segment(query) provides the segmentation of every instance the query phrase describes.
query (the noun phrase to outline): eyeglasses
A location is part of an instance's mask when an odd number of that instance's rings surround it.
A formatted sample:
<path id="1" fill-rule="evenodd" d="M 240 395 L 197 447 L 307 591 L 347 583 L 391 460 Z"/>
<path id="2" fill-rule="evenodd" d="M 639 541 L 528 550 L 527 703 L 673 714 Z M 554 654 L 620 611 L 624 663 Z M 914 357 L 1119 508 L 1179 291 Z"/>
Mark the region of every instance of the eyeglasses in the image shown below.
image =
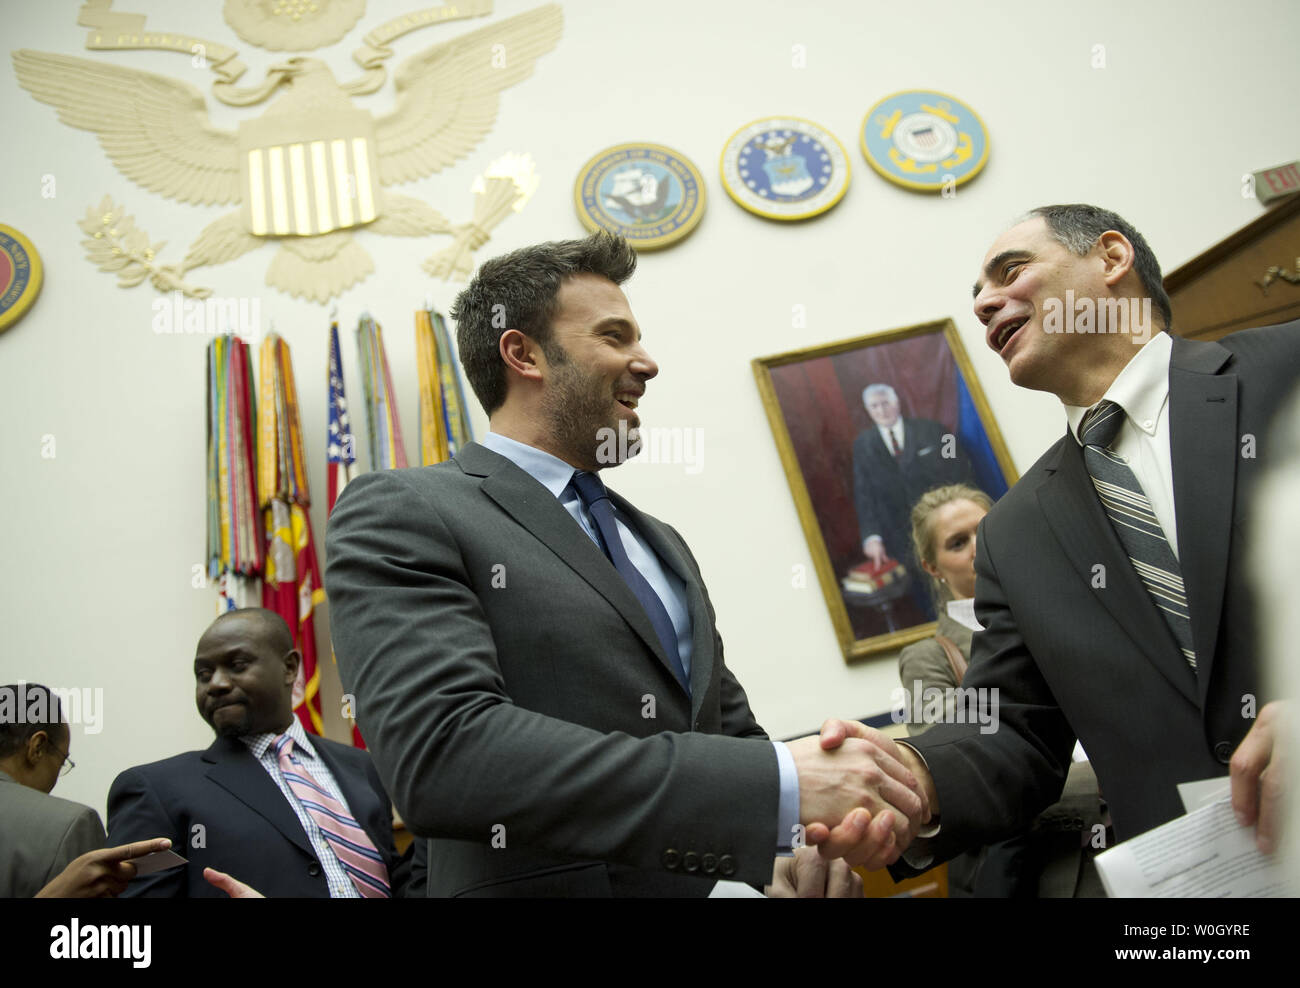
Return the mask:
<path id="1" fill-rule="evenodd" d="M 59 770 L 59 777 L 66 776 L 71 770 L 75 768 L 75 763 L 70 758 L 68 752 L 63 751 L 51 741 L 47 739 L 49 746 L 62 756 L 63 760 Z"/>

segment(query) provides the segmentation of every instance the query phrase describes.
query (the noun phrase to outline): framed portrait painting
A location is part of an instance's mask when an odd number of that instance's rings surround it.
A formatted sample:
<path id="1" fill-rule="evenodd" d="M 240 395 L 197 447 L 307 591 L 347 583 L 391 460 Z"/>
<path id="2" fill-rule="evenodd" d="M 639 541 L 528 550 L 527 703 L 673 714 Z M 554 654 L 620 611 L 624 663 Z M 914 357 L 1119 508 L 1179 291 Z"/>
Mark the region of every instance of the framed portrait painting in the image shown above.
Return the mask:
<path id="1" fill-rule="evenodd" d="M 954 483 L 968 483 L 996 501 L 1018 477 L 951 319 L 943 320 L 756 359 L 751 364 L 845 661 L 900 647 L 935 633 L 936 601 L 931 582 L 912 549 L 910 514 L 914 504 L 928 489 Z"/>

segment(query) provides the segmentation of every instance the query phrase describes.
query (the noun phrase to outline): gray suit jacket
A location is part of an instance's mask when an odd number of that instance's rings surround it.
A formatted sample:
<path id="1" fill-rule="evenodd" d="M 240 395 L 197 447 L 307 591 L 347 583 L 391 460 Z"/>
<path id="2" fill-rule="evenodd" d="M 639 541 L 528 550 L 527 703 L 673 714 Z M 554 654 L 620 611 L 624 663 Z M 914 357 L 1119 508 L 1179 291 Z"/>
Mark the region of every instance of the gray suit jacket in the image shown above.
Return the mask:
<path id="1" fill-rule="evenodd" d="M 694 634 L 691 698 L 680 688 L 645 611 L 602 552 L 542 485 L 505 458 L 471 443 L 452 460 L 436 466 L 370 473 L 349 484 L 330 517 L 326 540 L 326 575 L 333 643 L 344 688 L 356 696 L 358 721 L 385 785 L 414 834 L 429 837 L 430 895 L 704 895 L 718 877 L 764 884 L 771 876 L 779 798 L 778 759 L 750 711 L 744 692 L 723 663 L 722 646 L 698 566 L 678 533 L 611 493 L 612 500 L 686 585 Z"/>
<path id="2" fill-rule="evenodd" d="M 5 772 L 0 771 L 0 897 L 32 897 L 54 878 L 73 860 L 82 854 L 105 847 L 105 831 L 98 814 L 90 807 L 41 792 L 17 782 Z"/>
<path id="3" fill-rule="evenodd" d="M 965 688 L 1000 688 L 1000 729 L 989 736 L 956 725 L 939 725 L 911 741 L 928 761 L 938 792 L 943 822 L 932 848 L 941 858 L 963 847 L 1007 837 L 1060 795 L 1076 731 L 1089 755 L 1121 841 L 1180 815 L 1176 783 L 1225 774 L 1231 754 L 1252 725 L 1251 713 L 1270 699 L 1257 667 L 1255 621 L 1246 549 L 1252 486 L 1268 456 L 1267 432 L 1275 410 L 1300 381 L 1300 322 L 1232 334 L 1215 343 L 1174 338 L 1169 377 L 1170 438 L 1180 558 L 1199 669 L 1191 670 L 1129 561 L 1095 494 L 1077 442 L 1068 434 L 1050 448 L 983 520 L 978 534 L 976 612 L 985 630 L 975 635 Z"/>

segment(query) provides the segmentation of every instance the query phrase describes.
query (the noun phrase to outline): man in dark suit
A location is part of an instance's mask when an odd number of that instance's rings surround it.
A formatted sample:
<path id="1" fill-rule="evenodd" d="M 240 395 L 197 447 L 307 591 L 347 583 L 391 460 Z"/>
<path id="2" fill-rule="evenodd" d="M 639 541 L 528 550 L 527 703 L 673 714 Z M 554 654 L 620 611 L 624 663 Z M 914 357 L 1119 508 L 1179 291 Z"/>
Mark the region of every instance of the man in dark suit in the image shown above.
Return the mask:
<path id="1" fill-rule="evenodd" d="M 999 730 L 981 735 L 977 726 L 943 725 L 910 742 L 905 757 L 939 808 L 938 827 L 906 855 L 915 866 L 1007 835 L 1059 796 L 1076 731 L 1094 766 L 1120 841 L 1168 821 L 1182 812 L 1176 784 L 1231 773 L 1234 808 L 1245 825 L 1256 824 L 1259 847 L 1270 851 L 1278 827 L 1272 799 L 1261 802 L 1260 791 L 1274 791 L 1269 766 L 1284 705 L 1270 700 L 1256 664 L 1255 618 L 1244 558 L 1246 512 L 1271 417 L 1300 376 L 1300 322 L 1246 331 L 1212 342 L 1193 342 L 1164 333 L 1172 320 L 1157 262 L 1140 234 L 1116 215 L 1092 206 L 1044 206 L 1002 235 L 989 250 L 975 288 L 975 311 L 1016 385 L 1054 393 L 1064 404 L 1069 430 L 986 516 L 979 531 L 975 609 L 981 624 L 963 686 L 969 691 L 998 691 Z M 853 727 L 835 724 L 822 739 L 829 746 Z"/>
<path id="2" fill-rule="evenodd" d="M 934 610 L 925 577 L 912 549 L 910 516 L 912 508 L 924 493 L 936 486 L 971 482 L 971 463 L 951 430 L 932 420 L 902 417 L 897 392 L 888 384 L 872 383 L 863 390 L 863 404 L 875 426 L 859 433 L 853 444 L 854 496 L 864 555 L 878 566 L 889 556 L 899 561 L 908 572 L 912 595 L 926 620 L 934 620 Z"/>
<path id="3" fill-rule="evenodd" d="M 308 737 L 292 711 L 292 692 L 300 659 L 285 621 L 272 611 L 245 609 L 222 614 L 201 637 L 195 655 L 196 702 L 201 715 L 219 736 L 207 750 L 190 752 L 121 772 L 110 789 L 108 829 L 114 843 L 164 836 L 189 863 L 131 882 L 125 896 L 220 897 L 227 893 L 203 877 L 207 866 L 234 877 L 268 897 L 379 897 L 402 892 L 403 881 L 393 840 L 390 802 L 366 752 L 316 736 Z"/>
<path id="4" fill-rule="evenodd" d="M 880 734 L 833 753 L 821 752 L 814 737 L 783 746 L 766 740 L 736 679 L 726 667 L 712 608 L 697 564 L 679 533 L 606 489 L 596 473 L 628 456 L 638 436 L 637 405 L 657 370 L 620 288 L 635 268 L 635 254 L 624 240 L 600 232 L 587 239 L 528 247 L 485 263 L 454 306 L 461 362 L 490 419 L 491 433 L 436 467 L 370 473 L 351 483 L 333 510 L 325 542 L 333 642 L 343 684 L 357 698 L 357 719 L 404 821 L 417 836 L 434 838 L 428 852 L 429 895 L 705 895 L 719 878 L 764 885 L 773 877 L 774 853 L 798 841 L 800 823 L 843 821 L 866 840 L 867 813 L 884 807 L 873 794 L 884 775 L 886 798 L 921 819 L 926 815 L 891 742 Z M 896 825 L 883 814 L 876 837 Z"/>

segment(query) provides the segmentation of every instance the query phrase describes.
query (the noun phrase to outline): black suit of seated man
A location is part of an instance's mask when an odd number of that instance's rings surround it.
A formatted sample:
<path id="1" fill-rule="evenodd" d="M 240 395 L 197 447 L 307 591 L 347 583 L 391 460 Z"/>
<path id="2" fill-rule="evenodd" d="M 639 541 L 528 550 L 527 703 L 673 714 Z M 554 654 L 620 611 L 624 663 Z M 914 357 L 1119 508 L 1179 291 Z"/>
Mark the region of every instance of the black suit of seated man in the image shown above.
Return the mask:
<path id="1" fill-rule="evenodd" d="M 353 897 L 366 880 L 354 880 L 301 802 L 271 773 L 277 762 L 273 750 L 264 763 L 253 753 L 287 731 L 294 740 L 294 751 L 314 783 L 335 791 L 382 859 L 384 873 L 393 895 L 401 894 L 406 877 L 393 843 L 391 803 L 366 752 L 304 733 L 292 711 L 292 690 L 300 658 L 284 620 L 269 610 L 245 609 L 220 616 L 201 637 L 194 657 L 198 713 L 218 734 L 209 749 L 184 753 L 120 773 L 110 790 L 108 828 L 112 844 L 166 836 L 188 864 L 132 881 L 123 895 L 161 897 L 223 897 L 225 893 L 204 879 L 205 866 L 227 873 L 268 897 Z"/>

